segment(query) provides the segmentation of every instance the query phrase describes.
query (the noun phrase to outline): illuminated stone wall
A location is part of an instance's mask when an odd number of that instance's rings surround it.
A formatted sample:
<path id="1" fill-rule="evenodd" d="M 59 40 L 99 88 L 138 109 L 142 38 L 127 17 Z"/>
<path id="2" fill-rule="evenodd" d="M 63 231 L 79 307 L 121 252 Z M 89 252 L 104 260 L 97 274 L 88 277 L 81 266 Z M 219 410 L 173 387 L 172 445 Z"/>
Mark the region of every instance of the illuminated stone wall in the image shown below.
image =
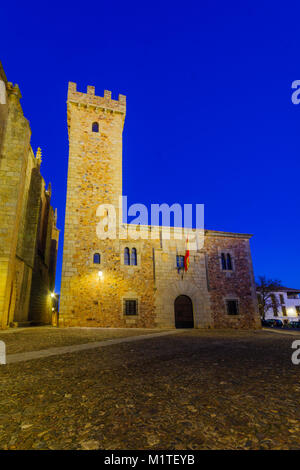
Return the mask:
<path id="1" fill-rule="evenodd" d="M 205 246 L 191 252 L 189 269 L 187 273 L 178 272 L 176 265 L 176 256 L 185 254 L 186 247 L 185 240 L 165 239 L 161 236 L 154 240 L 128 239 L 100 240 L 97 235 L 96 226 L 100 220 L 96 213 L 99 204 L 110 203 L 118 206 L 122 188 L 122 135 L 126 109 L 125 97 L 120 94 L 118 100 L 112 100 L 110 92 L 105 91 L 103 97 L 96 96 L 94 87 L 88 87 L 87 93 L 78 92 L 75 83 L 69 83 L 68 104 L 69 160 L 61 294 L 59 326 L 140 327 L 175 327 L 174 302 L 178 295 L 188 295 L 192 300 L 195 327 L 238 327 L 250 328 L 258 326 L 256 301 L 249 245 L 249 236 L 245 235 L 205 231 Z M 235 271 L 230 274 L 220 271 L 220 252 L 222 248 L 230 249 L 235 263 Z M 233 294 L 240 304 L 239 315 L 230 319 L 226 312 L 225 298 Z M 138 315 L 125 316 L 123 306 L 125 298 L 138 300 Z M 137 266 L 125 266 L 124 261 L 124 250 L 136 248 L 138 256 Z M 93 264 L 93 253 L 101 254 L 101 265 Z M 93 122 L 99 126 L 98 132 L 93 132 Z M 151 228 L 144 225 L 143 230 L 150 232 Z M 102 271 L 102 278 L 97 274 Z"/>
<path id="2" fill-rule="evenodd" d="M 30 318 L 30 307 L 32 293 L 35 286 L 33 278 L 33 272 L 37 256 L 44 259 L 44 270 L 49 270 L 50 255 L 45 257 L 43 252 L 38 250 L 38 239 L 40 227 L 41 208 L 46 195 L 43 178 L 40 173 L 40 161 L 34 155 L 30 145 L 31 132 L 28 120 L 24 117 L 20 101 L 21 95 L 18 85 L 7 82 L 3 69 L 0 63 L 0 79 L 5 85 L 6 96 L 4 104 L 0 102 L 0 328 L 6 328 L 12 324 L 27 323 Z M 47 243 L 51 245 L 51 239 L 56 237 L 58 232 L 55 225 L 54 218 L 49 222 L 47 236 Z M 48 289 L 47 296 L 43 295 L 43 306 L 48 302 L 50 283 L 48 282 Z M 37 316 L 39 321 L 43 321 L 44 316 L 40 310 Z"/>

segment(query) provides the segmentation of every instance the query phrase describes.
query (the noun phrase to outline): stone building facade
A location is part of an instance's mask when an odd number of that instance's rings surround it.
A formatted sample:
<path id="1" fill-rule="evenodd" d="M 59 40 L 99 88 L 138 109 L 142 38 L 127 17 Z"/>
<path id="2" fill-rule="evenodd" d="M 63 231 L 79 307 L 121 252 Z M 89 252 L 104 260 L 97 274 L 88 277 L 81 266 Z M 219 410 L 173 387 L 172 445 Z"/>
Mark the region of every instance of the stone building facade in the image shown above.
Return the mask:
<path id="1" fill-rule="evenodd" d="M 41 159 L 40 152 L 35 156 L 30 145 L 31 132 L 29 122 L 24 116 L 20 102 L 21 94 L 18 86 L 7 81 L 4 71 L 0 62 L 0 328 L 16 325 L 24 325 L 32 323 L 51 323 L 52 305 L 50 293 L 54 288 L 57 252 L 59 233 L 56 227 L 56 214 L 50 204 L 51 196 L 51 185 L 46 190 L 45 183 L 40 172 Z"/>
<path id="2" fill-rule="evenodd" d="M 148 234 L 135 240 L 126 235 L 129 226 L 122 223 L 122 208 L 115 214 L 120 223 L 120 230 L 114 239 L 99 238 L 96 227 L 101 218 L 98 214 L 98 204 L 111 204 L 118 208 L 122 189 L 122 135 L 126 110 L 126 97 L 120 94 L 118 100 L 112 100 L 110 91 L 105 91 L 103 97 L 96 96 L 94 87 L 89 86 L 86 93 L 77 92 L 76 83 L 69 83 L 67 106 L 69 145 L 69 159 L 60 310 L 59 326 L 139 327 L 152 327 L 257 328 L 260 324 L 257 309 L 257 302 L 249 242 L 252 235 L 201 230 L 196 234 L 197 246 L 190 254 L 190 264 L 187 273 L 182 268 L 182 261 L 186 251 L 186 238 L 178 239 L 176 234 L 179 229 L 164 227 L 142 226 L 135 229 Z M 151 237 L 155 229 L 159 237 Z M 164 235 L 170 230 L 170 238 Z"/>

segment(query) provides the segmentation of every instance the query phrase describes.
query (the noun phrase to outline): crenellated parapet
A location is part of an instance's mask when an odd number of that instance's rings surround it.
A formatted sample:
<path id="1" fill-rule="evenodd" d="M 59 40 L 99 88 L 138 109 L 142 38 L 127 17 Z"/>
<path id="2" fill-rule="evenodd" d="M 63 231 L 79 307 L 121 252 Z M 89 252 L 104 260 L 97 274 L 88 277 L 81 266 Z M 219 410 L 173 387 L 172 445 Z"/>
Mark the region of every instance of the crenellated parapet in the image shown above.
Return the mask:
<path id="1" fill-rule="evenodd" d="M 111 99 L 111 91 L 105 90 L 104 92 L 104 96 L 95 96 L 95 86 L 87 86 L 87 93 L 84 93 L 77 91 L 77 84 L 73 82 L 69 82 L 68 91 L 68 97 L 67 102 L 85 106 L 89 106 L 98 107 L 120 113 L 126 115 L 126 96 L 119 94 L 118 100 Z"/>

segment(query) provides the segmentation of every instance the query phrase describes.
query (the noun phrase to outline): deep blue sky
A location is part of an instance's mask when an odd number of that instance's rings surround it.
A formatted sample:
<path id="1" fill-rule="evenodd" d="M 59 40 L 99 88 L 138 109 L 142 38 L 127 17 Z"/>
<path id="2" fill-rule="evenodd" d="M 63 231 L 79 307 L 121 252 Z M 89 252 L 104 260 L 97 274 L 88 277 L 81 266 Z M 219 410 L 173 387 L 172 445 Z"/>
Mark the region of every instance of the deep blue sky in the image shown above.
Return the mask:
<path id="1" fill-rule="evenodd" d="M 296 106 L 291 103 L 291 82 L 300 78 L 299 43 L 300 2 L 229 1 L 181 2 L 167 1 L 135 2 L 93 1 L 85 2 L 14 2 L 1 4 L 1 59 L 9 81 L 19 84 L 23 96 L 22 105 L 32 129 L 32 147 L 41 146 L 43 151 L 42 173 L 47 183 L 51 180 L 53 191 L 52 203 L 58 210 L 58 225 L 61 230 L 57 288 L 59 288 L 62 255 L 68 150 L 66 118 L 67 81 L 77 82 L 79 91 L 86 91 L 86 85 L 94 85 L 99 96 L 105 89 L 111 90 L 114 98 L 120 93 L 127 95 L 127 116 L 124 131 L 123 186 L 130 203 L 205 203 L 205 228 L 219 230 L 254 233 L 251 243 L 255 274 L 278 278 L 289 287 L 300 288 L 299 213 L 300 187 L 299 179 L 300 121 L 300 105 Z"/>

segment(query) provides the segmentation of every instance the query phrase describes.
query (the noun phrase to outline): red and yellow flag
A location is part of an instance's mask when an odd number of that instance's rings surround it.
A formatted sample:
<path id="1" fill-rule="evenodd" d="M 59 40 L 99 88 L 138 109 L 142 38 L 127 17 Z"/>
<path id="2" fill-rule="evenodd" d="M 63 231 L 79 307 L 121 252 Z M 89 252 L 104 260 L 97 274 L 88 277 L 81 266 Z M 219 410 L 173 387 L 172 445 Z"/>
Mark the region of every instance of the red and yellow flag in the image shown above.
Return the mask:
<path id="1" fill-rule="evenodd" d="M 184 259 L 184 265 L 185 271 L 186 273 L 189 267 L 190 261 L 189 257 L 190 255 L 189 249 L 188 240 L 188 239 L 186 241 L 187 244 L 186 251 Z"/>

